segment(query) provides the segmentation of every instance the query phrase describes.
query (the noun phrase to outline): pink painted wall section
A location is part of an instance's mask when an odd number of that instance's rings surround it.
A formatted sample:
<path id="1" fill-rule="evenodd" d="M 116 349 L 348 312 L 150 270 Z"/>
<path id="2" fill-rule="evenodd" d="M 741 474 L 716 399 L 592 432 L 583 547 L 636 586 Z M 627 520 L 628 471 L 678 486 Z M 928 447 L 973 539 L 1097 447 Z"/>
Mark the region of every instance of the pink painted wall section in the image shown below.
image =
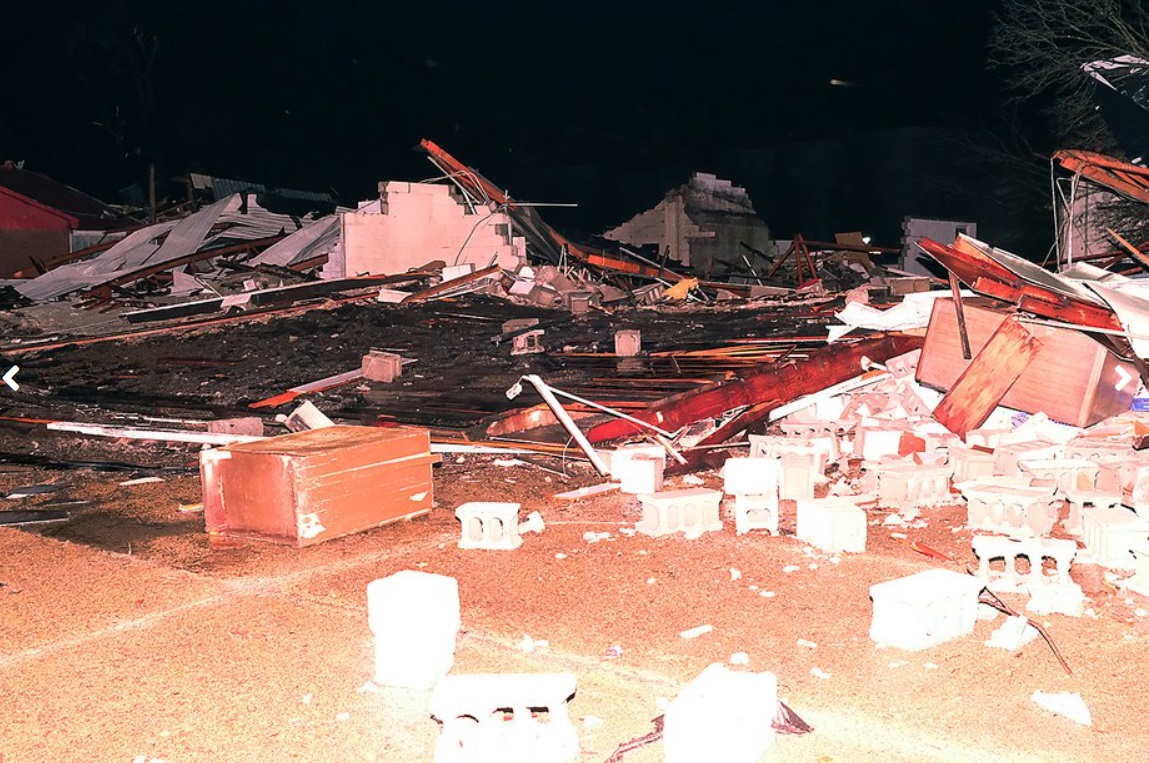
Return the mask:
<path id="1" fill-rule="evenodd" d="M 73 226 L 74 220 L 67 216 L 0 188 L 0 229 L 31 230 L 70 230 Z"/>
<path id="2" fill-rule="evenodd" d="M 473 212 L 455 196 L 449 186 L 398 182 L 381 183 L 381 203 L 366 206 L 342 216 L 344 274 L 349 276 L 365 274 L 397 274 L 439 260 L 451 265 L 471 263 L 480 268 L 491 264 L 492 259 L 501 267 L 512 269 L 525 262 L 525 242 L 512 234 L 511 220 L 506 215 L 481 206 Z"/>

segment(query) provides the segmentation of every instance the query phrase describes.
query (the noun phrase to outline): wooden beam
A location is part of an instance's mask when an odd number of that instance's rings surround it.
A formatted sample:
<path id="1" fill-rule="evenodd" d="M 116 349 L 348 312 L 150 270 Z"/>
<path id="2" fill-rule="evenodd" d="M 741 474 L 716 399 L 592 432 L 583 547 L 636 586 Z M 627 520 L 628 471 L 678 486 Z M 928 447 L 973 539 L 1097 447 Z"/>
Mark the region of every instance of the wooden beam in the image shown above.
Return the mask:
<path id="1" fill-rule="evenodd" d="M 705 418 L 717 416 L 733 409 L 772 400 L 784 403 L 863 374 L 862 357 L 881 362 L 922 347 L 922 337 L 896 334 L 878 336 L 847 344 L 837 343 L 812 352 L 807 358 L 793 360 L 749 372 L 738 378 L 713 384 L 666 398 L 643 411 L 635 413 L 635 417 L 671 431 Z M 592 428 L 587 434 L 589 440 L 596 443 L 623 437 L 639 431 L 638 426 L 626 421 L 611 421 Z"/>

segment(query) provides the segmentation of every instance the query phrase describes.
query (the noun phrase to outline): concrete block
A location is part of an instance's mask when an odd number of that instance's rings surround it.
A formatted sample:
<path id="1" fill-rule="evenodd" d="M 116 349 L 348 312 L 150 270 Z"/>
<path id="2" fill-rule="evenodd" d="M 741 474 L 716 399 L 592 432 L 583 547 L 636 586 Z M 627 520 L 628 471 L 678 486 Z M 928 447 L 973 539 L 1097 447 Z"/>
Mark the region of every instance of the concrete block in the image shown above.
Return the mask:
<path id="1" fill-rule="evenodd" d="M 474 272 L 474 265 L 471 263 L 465 263 L 463 264 L 444 267 L 441 272 L 442 281 L 445 282 L 454 280 L 469 275 Z"/>
<path id="2" fill-rule="evenodd" d="M 781 469 L 779 458 L 763 457 L 739 458 L 727 458 L 723 469 L 724 481 L 724 490 L 727 494 L 740 495 L 777 496 Z"/>
<path id="3" fill-rule="evenodd" d="M 501 323 L 501 332 L 505 335 L 532 328 L 538 325 L 540 321 L 537 317 L 522 318 L 510 319 Z"/>
<path id="4" fill-rule="evenodd" d="M 886 427 L 861 425 L 855 430 L 854 449 L 854 456 L 867 461 L 878 461 L 887 456 L 898 456 L 902 436 L 906 429 L 901 427 Z"/>
<path id="5" fill-rule="evenodd" d="M 1083 532 L 1083 510 L 1088 507 L 1094 507 L 1116 509 L 1121 505 L 1122 496 L 1120 491 L 1109 492 L 1100 490 L 1086 491 L 1069 490 L 1064 492 L 1064 496 L 1069 506 L 1068 516 L 1062 526 L 1068 534 L 1080 536 Z"/>
<path id="6" fill-rule="evenodd" d="M 985 582 L 979 578 L 945 569 L 932 569 L 906 577 L 871 585 L 870 590 L 873 607 L 873 617 L 869 637 L 878 644 L 914 651 L 925 649 L 971 633 L 977 620 L 978 599 Z"/>
<path id="7" fill-rule="evenodd" d="M 1053 487 L 1012 485 L 985 480 L 971 483 L 962 483 L 958 486 L 967 502 L 967 525 L 974 530 L 985 530 L 1017 536 L 1043 536 L 1049 533 L 1057 520 L 1059 504 L 1053 493 Z"/>
<path id="8" fill-rule="evenodd" d="M 1086 547 L 1096 563 L 1102 566 L 1118 569 L 1129 569 L 1135 567 L 1135 560 L 1131 550 L 1149 539 L 1149 521 L 1144 520 L 1125 508 L 1095 508 L 1083 509 L 1083 539 Z"/>
<path id="9" fill-rule="evenodd" d="M 785 454 L 815 455 L 814 470 L 823 475 L 829 463 L 838 460 L 840 456 L 839 442 L 836 435 L 826 434 L 827 427 L 833 427 L 838 422 L 822 422 L 812 428 L 802 424 L 802 436 L 749 435 L 750 449 L 749 457 L 780 457 Z"/>
<path id="10" fill-rule="evenodd" d="M 1073 584 L 1069 572 L 1077 550 L 1076 541 L 1063 539 L 1041 538 L 1018 539 L 993 535 L 975 535 L 970 544 L 979 561 L 977 576 L 982 579 L 990 590 L 997 592 L 1009 592 L 1034 594 L 1047 585 L 1062 586 Z M 1054 565 L 1052 575 L 1047 575 L 1043 562 L 1047 559 L 1053 560 Z M 1026 560 L 1027 570 L 1022 572 L 1017 563 L 1022 557 Z M 997 560 L 1001 560 L 1001 567 L 997 566 Z"/>
<path id="11" fill-rule="evenodd" d="M 665 452 L 659 456 L 640 454 L 627 460 L 625 466 L 617 476 L 621 483 L 620 492 L 636 495 L 656 493 L 662 490 L 665 465 Z"/>
<path id="12" fill-rule="evenodd" d="M 848 552 L 861 553 L 865 551 L 867 522 L 866 512 L 846 497 L 832 497 L 823 499 L 801 499 L 797 501 L 797 538 L 829 552 Z"/>
<path id="13" fill-rule="evenodd" d="M 405 570 L 367 584 L 369 626 L 374 638 L 375 656 L 374 682 L 382 685 L 397 686 L 420 690 L 430 689 L 438 680 L 448 673 L 453 664 L 457 633 L 460 627 L 460 606 L 457 582 L 454 578 L 417 571 Z"/>
<path id="14" fill-rule="evenodd" d="M 705 532 L 720 531 L 722 526 L 719 510 L 722 492 L 703 488 L 687 488 L 638 496 L 643 510 L 643 518 L 635 527 L 640 533 L 656 537 L 681 532 L 688 538 L 698 538 Z"/>
<path id="15" fill-rule="evenodd" d="M 741 535 L 755 529 L 764 529 L 769 531 L 773 534 L 778 534 L 779 512 L 779 504 L 777 493 L 765 495 L 736 495 L 733 512 L 735 520 L 736 533 Z"/>
<path id="16" fill-rule="evenodd" d="M 567 704 L 576 690 L 576 675 L 569 673 L 525 673 L 521 674 L 469 674 L 444 676 L 436 685 L 430 699 L 430 713 L 442 723 L 441 734 L 435 745 L 434 763 L 567 763 L 577 758 L 579 751 L 578 734 L 569 716 Z"/>
<path id="17" fill-rule="evenodd" d="M 893 507 L 902 506 L 931 506 L 953 502 L 954 498 L 950 492 L 950 479 L 953 473 L 949 466 L 927 466 L 910 462 L 900 461 L 879 464 L 875 466 L 879 487 L 879 500 L 882 505 Z"/>
<path id="18" fill-rule="evenodd" d="M 1006 444 L 994 449 L 995 461 L 995 475 L 1015 475 L 1020 474 L 1020 462 L 1024 460 L 1032 461 L 1039 460 L 1047 460 L 1061 458 L 1065 446 L 1047 441 L 1028 441 Z"/>
<path id="19" fill-rule="evenodd" d="M 626 330 L 618 330 L 614 332 L 615 355 L 622 357 L 630 357 L 638 355 L 641 350 L 641 331 L 628 329 Z"/>
<path id="20" fill-rule="evenodd" d="M 541 329 L 536 329 L 513 337 L 511 353 L 512 356 L 541 353 L 545 351 L 541 342 L 541 338 L 545 331 Z"/>
<path id="21" fill-rule="evenodd" d="M 777 680 L 775 674 L 732 671 L 720 663 L 713 663 L 700 673 L 670 704 L 665 714 L 663 739 L 665 763 L 756 763 L 771 744 L 774 736 L 772 720 L 777 707 Z"/>
<path id="22" fill-rule="evenodd" d="M 957 483 L 980 479 L 994 475 L 994 466 L 995 458 L 992 452 L 970 447 L 958 446 L 949 447 L 950 466 L 953 470 L 953 482 Z"/>
<path id="23" fill-rule="evenodd" d="M 779 496 L 783 499 L 795 500 L 806 499 L 814 499 L 814 486 L 825 473 L 817 468 L 819 460 L 817 453 L 785 453 L 780 456 Z"/>
<path id="24" fill-rule="evenodd" d="M 970 447 L 978 447 L 994 449 L 1004 444 L 1011 433 L 1011 430 L 1005 429 L 977 429 L 971 430 L 966 433 L 965 440 L 966 445 Z"/>
<path id="25" fill-rule="evenodd" d="M 1022 459 L 1017 463 L 1021 473 L 1031 475 L 1034 479 L 1051 480 L 1056 485 L 1059 492 L 1072 491 L 1090 491 L 1095 489 L 1099 467 L 1097 463 L 1083 459 L 1055 458 L 1057 459 Z"/>
<path id="26" fill-rule="evenodd" d="M 467 502 L 456 508 L 456 516 L 463 526 L 458 548 L 465 549 L 510 550 L 518 548 L 521 544 L 518 516 L 521 505 L 517 503 L 487 502 Z"/>
<path id="27" fill-rule="evenodd" d="M 396 354 L 377 350 L 372 350 L 367 354 L 363 356 L 361 368 L 364 378 L 370 381 L 389 383 L 402 374 L 402 357 Z"/>

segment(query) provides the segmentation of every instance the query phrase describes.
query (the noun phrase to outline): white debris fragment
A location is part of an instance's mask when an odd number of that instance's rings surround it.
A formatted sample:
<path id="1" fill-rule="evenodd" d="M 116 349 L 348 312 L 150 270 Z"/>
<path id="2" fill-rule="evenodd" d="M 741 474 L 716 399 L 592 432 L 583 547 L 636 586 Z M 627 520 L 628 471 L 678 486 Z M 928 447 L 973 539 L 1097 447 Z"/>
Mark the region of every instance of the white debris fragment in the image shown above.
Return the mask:
<path id="1" fill-rule="evenodd" d="M 541 534 L 545 528 L 545 524 L 541 515 L 538 511 L 532 511 L 527 516 L 524 521 L 520 522 L 518 526 L 520 534 L 530 532 Z"/>
<path id="2" fill-rule="evenodd" d="M 632 537 L 636 535 L 637 531 L 632 527 L 623 527 L 619 529 L 620 534 L 628 537 Z M 638 553 L 646 553 L 643 549 Z"/>
<path id="3" fill-rule="evenodd" d="M 891 532 L 889 535 L 890 538 L 900 540 L 904 540 L 908 538 L 907 534 L 902 532 Z"/>
<path id="4" fill-rule="evenodd" d="M 782 570 L 785 573 L 791 573 L 799 570 L 801 568 L 796 565 L 785 565 Z"/>
<path id="5" fill-rule="evenodd" d="M 829 679 L 832 675 L 818 667 L 814 667 L 810 669 L 810 674 L 815 677 L 821 679 Z"/>
<path id="6" fill-rule="evenodd" d="M 838 565 L 836 564 L 840 564 L 841 560 L 840 556 L 835 555 L 830 557 L 828 561 L 833 564 Z"/>
<path id="7" fill-rule="evenodd" d="M 501 467 L 528 466 L 527 462 L 515 458 L 505 459 L 499 459 L 497 458 L 492 461 L 493 465 Z"/>
<path id="8" fill-rule="evenodd" d="M 729 656 L 728 661 L 734 665 L 748 665 L 750 661 L 749 655 L 745 652 L 735 652 Z"/>
<path id="9" fill-rule="evenodd" d="M 892 661 L 887 665 L 891 669 L 897 669 L 906 665 L 907 664 L 905 661 L 901 661 L 895 660 L 897 661 Z"/>
<path id="10" fill-rule="evenodd" d="M 562 560 L 567 558 L 567 554 L 559 552 L 554 555 L 556 560 Z"/>
<path id="11" fill-rule="evenodd" d="M 583 539 L 589 543 L 596 543 L 600 541 L 610 539 L 612 536 L 610 532 L 600 532 L 588 531 L 583 534 Z"/>
<path id="12" fill-rule="evenodd" d="M 429 491 L 423 491 L 418 493 L 410 495 L 410 500 L 414 502 L 422 502 L 426 497 Z"/>
<path id="13" fill-rule="evenodd" d="M 604 724 L 603 719 L 593 715 L 588 715 L 583 718 L 583 724 L 585 728 L 590 729 L 598 728 Z"/>
<path id="14" fill-rule="evenodd" d="M 132 486 L 145 484 L 160 483 L 166 482 L 163 478 L 152 476 L 145 477 L 127 480 L 119 483 L 119 486 Z"/>
<path id="15" fill-rule="evenodd" d="M 813 649 L 817 648 L 817 643 L 800 637 L 797 641 L 797 645 L 803 647 Z"/>
<path id="16" fill-rule="evenodd" d="M 1070 719 L 1082 725 L 1091 726 L 1092 722 L 1091 714 L 1078 692 L 1065 692 L 1051 693 L 1035 690 L 1031 696 L 1032 701 L 1049 711 Z"/>
<path id="17" fill-rule="evenodd" d="M 996 619 L 1001 614 L 999 610 L 992 606 L 983 602 L 978 602 L 977 619 L 991 621 Z"/>
<path id="18" fill-rule="evenodd" d="M 991 634 L 991 639 L 985 642 L 986 646 L 1006 649 L 1010 651 L 1016 651 L 1026 644 L 1035 639 L 1040 635 L 1024 616 L 1011 616 L 1006 619 L 1004 623 Z"/>
<path id="19" fill-rule="evenodd" d="M 371 693 L 379 693 L 379 687 L 373 681 L 368 681 L 356 689 L 356 693 L 360 694 Z"/>
<path id="20" fill-rule="evenodd" d="M 731 581 L 735 581 L 741 579 L 742 575 L 741 571 L 736 568 L 730 568 L 729 572 Z"/>
<path id="21" fill-rule="evenodd" d="M 350 719 L 350 713 L 346 712 L 341 712 L 336 715 L 335 718 L 338 722 L 344 722 Z"/>
<path id="22" fill-rule="evenodd" d="M 704 624 L 680 632 L 680 637 L 684 639 L 693 639 L 713 631 L 713 626 L 709 624 Z"/>
<path id="23" fill-rule="evenodd" d="M 1149 611 L 1144 608 L 1138 608 L 1134 610 L 1134 615 L 1138 617 L 1145 617 L 1149 612 Z"/>
<path id="24" fill-rule="evenodd" d="M 887 526 L 898 525 L 903 524 L 902 518 L 897 514 L 891 513 L 883 520 L 883 524 Z"/>
<path id="25" fill-rule="evenodd" d="M 758 592 L 761 597 L 770 598 L 775 597 L 775 592 L 766 590 L 763 590 Z"/>
<path id="26" fill-rule="evenodd" d="M 936 670 L 939 666 L 936 664 L 931 662 L 923 663 L 923 668 L 929 670 Z"/>
<path id="27" fill-rule="evenodd" d="M 687 474 L 682 479 L 682 483 L 693 486 L 700 486 L 704 484 L 704 480 L 696 475 L 694 474 Z"/>
<path id="28" fill-rule="evenodd" d="M 518 648 L 525 653 L 531 653 L 537 650 L 549 648 L 549 642 L 546 640 L 534 640 L 529 634 L 525 634 L 523 638 L 518 645 Z"/>
<path id="29" fill-rule="evenodd" d="M 817 562 L 812 562 L 808 565 L 808 569 L 812 570 L 816 570 L 820 567 L 819 566 Z"/>
<path id="30" fill-rule="evenodd" d="M 311 693 L 307 693 L 301 698 L 301 702 L 305 705 L 309 705 L 312 702 L 313 696 Z"/>
<path id="31" fill-rule="evenodd" d="M 748 585 L 748 590 L 755 592 L 759 590 L 760 586 L 759 586 L 755 584 L 752 584 Z"/>

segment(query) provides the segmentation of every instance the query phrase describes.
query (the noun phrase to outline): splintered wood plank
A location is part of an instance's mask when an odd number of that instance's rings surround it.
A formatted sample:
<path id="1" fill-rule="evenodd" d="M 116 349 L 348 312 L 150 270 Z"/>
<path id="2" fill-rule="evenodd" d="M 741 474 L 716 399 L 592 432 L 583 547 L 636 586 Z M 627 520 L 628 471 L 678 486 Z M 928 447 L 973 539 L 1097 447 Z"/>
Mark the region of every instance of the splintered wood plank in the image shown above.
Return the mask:
<path id="1" fill-rule="evenodd" d="M 1041 350 L 1041 342 L 1014 319 L 1004 320 L 944 396 L 933 412 L 934 417 L 952 432 L 964 438 L 967 432 L 982 425 L 1012 386 Z"/>

